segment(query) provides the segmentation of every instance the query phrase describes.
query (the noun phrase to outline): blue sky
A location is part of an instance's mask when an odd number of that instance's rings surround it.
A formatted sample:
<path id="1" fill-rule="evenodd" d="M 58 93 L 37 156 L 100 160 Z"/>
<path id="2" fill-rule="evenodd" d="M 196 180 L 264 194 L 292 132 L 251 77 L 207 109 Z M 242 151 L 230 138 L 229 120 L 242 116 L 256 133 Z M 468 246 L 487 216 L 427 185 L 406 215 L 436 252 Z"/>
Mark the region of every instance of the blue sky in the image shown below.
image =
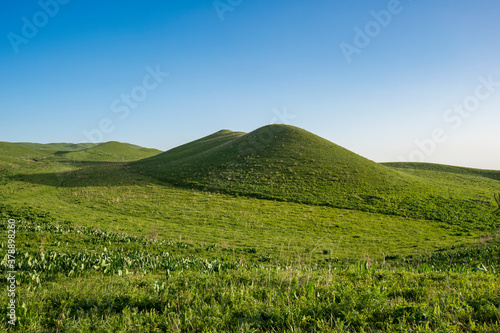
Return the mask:
<path id="1" fill-rule="evenodd" d="M 0 17 L 0 141 L 79 142 L 94 140 L 128 142 L 164 150 L 223 129 L 247 132 L 273 122 L 283 122 L 303 128 L 375 161 L 421 161 L 494 169 L 500 169 L 500 34 L 500 4 L 497 0 L 469 1 L 393 0 L 388 1 L 208 0 L 156 1 L 150 0 L 124 2 L 61 0 L 5 2 Z"/>

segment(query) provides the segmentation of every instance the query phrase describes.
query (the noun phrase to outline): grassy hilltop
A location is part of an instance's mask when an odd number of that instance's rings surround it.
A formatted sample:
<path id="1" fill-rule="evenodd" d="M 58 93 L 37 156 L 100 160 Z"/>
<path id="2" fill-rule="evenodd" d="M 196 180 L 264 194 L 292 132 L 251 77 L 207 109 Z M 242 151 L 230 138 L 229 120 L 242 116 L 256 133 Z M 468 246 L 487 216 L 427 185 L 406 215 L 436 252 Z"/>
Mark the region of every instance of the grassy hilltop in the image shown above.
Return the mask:
<path id="1" fill-rule="evenodd" d="M 317 204 L 327 204 L 332 201 L 339 202 L 350 196 L 363 193 L 369 195 L 387 191 L 397 184 L 405 184 L 405 178 L 388 168 L 366 159 L 309 132 L 295 127 L 284 125 L 270 125 L 244 135 L 239 133 L 218 132 L 208 137 L 166 152 L 145 160 L 138 161 L 132 164 L 134 169 L 167 182 L 213 191 L 253 196 L 261 198 Z M 206 150 L 203 143 L 209 139 L 214 143 Z"/>
<path id="2" fill-rule="evenodd" d="M 114 142 L 87 146 L 62 143 L 49 145 L 0 143 L 0 223 L 7 229 L 7 219 L 16 219 L 17 314 L 19 331 L 28 332 L 282 332 L 286 331 L 307 332 L 500 332 L 500 216 L 492 214 L 498 207 L 492 195 L 500 192 L 500 172 L 427 164 L 375 163 L 311 133 L 293 126 L 271 125 L 246 133 L 224 130 L 165 152 Z M 3 287 L 7 288 L 7 238 L 0 241 L 4 256 L 1 262 Z M 7 293 L 0 293 L 0 303 L 8 304 Z M 11 331 L 5 320 L 0 330 Z M 6 319 L 7 308 L 1 307 L 0 314 Z"/>

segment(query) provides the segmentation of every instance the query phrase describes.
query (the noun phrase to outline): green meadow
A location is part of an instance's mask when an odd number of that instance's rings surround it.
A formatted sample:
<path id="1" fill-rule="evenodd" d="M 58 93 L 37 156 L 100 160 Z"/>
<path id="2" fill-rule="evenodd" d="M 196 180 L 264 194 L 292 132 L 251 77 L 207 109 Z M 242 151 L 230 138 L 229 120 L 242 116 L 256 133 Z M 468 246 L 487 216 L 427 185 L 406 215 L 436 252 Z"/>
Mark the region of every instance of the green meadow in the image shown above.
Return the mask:
<path id="1" fill-rule="evenodd" d="M 224 130 L 165 152 L 117 142 L 98 144 L 45 144 L 0 142 L 0 215 L 4 233 L 0 241 L 2 252 L 1 330 L 27 332 L 460 332 L 500 332 L 500 201 L 500 172 L 422 163 L 392 163 L 378 164 L 304 130 L 292 126 L 270 125 L 247 134 Z M 9 219 L 15 219 L 16 326 L 8 324 L 8 237 Z"/>

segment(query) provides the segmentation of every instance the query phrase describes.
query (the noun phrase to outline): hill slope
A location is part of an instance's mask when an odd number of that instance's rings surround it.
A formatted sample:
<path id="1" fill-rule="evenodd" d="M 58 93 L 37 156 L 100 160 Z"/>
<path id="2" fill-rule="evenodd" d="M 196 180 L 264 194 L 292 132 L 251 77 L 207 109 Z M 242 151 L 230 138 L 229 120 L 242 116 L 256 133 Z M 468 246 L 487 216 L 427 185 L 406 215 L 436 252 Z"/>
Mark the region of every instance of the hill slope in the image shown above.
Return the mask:
<path id="1" fill-rule="evenodd" d="M 27 154 L 36 154 L 35 150 L 21 146 L 16 145 L 8 142 L 0 142 L 0 156 L 7 157 L 16 157 L 27 156 Z"/>
<path id="2" fill-rule="evenodd" d="M 0 169 L 2 164 L 12 163 L 15 164 L 25 164 L 32 159 L 42 157 L 53 152 L 47 152 L 39 151 L 17 145 L 7 142 L 0 142 Z"/>
<path id="3" fill-rule="evenodd" d="M 87 149 L 71 152 L 64 152 L 57 154 L 57 158 L 72 161 L 87 162 L 91 161 L 114 162 L 134 161 L 159 154 L 161 151 L 154 149 L 144 148 L 114 141 L 110 141 Z"/>
<path id="4" fill-rule="evenodd" d="M 383 165 L 396 169 L 408 171 L 427 171 L 449 173 L 460 175 L 473 176 L 478 176 L 492 179 L 500 181 L 500 171 L 492 170 L 478 169 L 446 165 L 429 163 L 424 163 L 414 162 L 410 163 L 406 162 L 393 162 L 391 163 L 383 163 Z"/>
<path id="5" fill-rule="evenodd" d="M 45 144 L 26 142 L 17 142 L 15 143 L 11 143 L 15 145 L 40 151 L 51 151 L 55 152 L 60 151 L 77 151 L 97 146 L 99 144 L 93 143 L 81 143 L 77 144 L 71 143 L 53 143 Z"/>
<path id="6" fill-rule="evenodd" d="M 343 207 L 358 194 L 374 201 L 385 192 L 391 192 L 394 186 L 402 186 L 410 182 L 397 172 L 364 158 L 307 131 L 289 125 L 268 125 L 245 135 L 226 132 L 222 138 L 220 132 L 213 135 L 144 160 L 132 163 L 133 169 L 170 183 L 209 190 L 281 200 L 319 204 L 334 203 Z M 214 144 L 203 146 L 200 142 L 209 142 Z"/>
<path id="7" fill-rule="evenodd" d="M 179 161 L 185 158 L 189 158 L 201 153 L 206 152 L 223 144 L 231 141 L 245 135 L 247 133 L 239 132 L 235 132 L 228 130 L 222 130 L 202 138 L 183 145 L 179 146 L 152 158 L 148 159 L 148 163 L 151 161 L 157 162 L 172 161 Z"/>

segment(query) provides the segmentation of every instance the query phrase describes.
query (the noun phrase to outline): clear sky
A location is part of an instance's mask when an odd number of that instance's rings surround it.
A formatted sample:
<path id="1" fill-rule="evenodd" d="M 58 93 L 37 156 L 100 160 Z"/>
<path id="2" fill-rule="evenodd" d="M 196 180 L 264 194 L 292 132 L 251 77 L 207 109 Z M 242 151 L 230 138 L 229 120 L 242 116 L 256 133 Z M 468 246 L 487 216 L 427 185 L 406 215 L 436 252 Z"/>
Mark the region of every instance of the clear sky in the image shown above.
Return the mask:
<path id="1" fill-rule="evenodd" d="M 262 0 L 171 0 L 111 1 L 43 0 L 39 1 L 4 1 L 0 17 L 0 141 L 62 142 L 105 141 L 117 140 L 165 150 L 223 129 L 248 132 L 272 122 L 283 122 L 306 129 L 359 154 L 378 162 L 414 160 L 500 170 L 500 2 L 496 0 L 392 0 L 388 1 Z"/>

